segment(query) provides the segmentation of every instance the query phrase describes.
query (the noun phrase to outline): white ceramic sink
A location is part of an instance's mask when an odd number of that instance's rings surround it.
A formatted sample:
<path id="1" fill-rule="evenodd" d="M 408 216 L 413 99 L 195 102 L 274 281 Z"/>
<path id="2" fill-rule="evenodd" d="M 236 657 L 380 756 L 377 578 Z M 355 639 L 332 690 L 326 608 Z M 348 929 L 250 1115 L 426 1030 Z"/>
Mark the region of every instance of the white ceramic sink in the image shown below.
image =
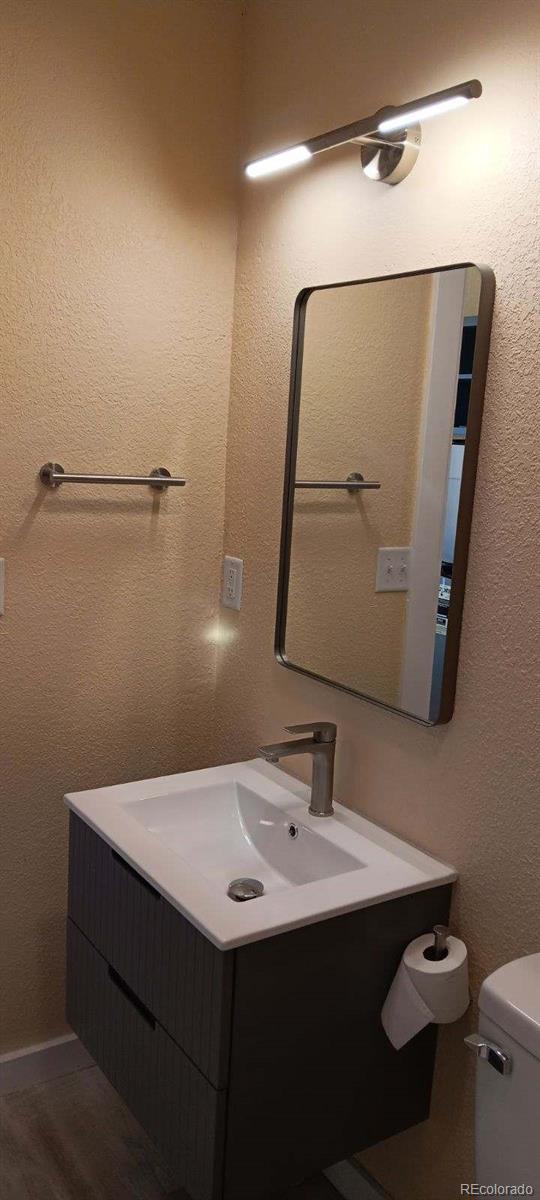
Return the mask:
<path id="1" fill-rule="evenodd" d="M 299 822 L 292 822 L 286 812 L 240 781 L 232 780 L 211 785 L 149 797 L 127 805 L 128 813 L 148 831 L 184 859 L 189 846 L 189 862 L 209 880 L 226 892 L 231 879 L 244 876 L 255 877 L 263 883 L 265 893 L 324 879 L 363 867 L 364 863 Z"/>
<path id="2" fill-rule="evenodd" d="M 456 880 L 456 872 L 337 803 L 333 818 L 316 818 L 308 814 L 309 789 L 276 766 L 257 760 L 66 795 L 66 803 L 220 948 L 230 948 L 347 911 Z M 263 883 L 263 895 L 239 904 L 227 896 L 229 882 L 245 875 Z"/>

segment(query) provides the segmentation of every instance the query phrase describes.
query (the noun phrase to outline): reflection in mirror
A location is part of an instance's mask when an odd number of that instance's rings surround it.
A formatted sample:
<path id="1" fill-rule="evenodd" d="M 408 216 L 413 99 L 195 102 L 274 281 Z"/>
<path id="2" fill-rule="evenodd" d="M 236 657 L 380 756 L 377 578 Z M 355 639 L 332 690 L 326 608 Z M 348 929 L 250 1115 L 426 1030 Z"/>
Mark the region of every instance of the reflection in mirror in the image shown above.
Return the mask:
<path id="1" fill-rule="evenodd" d="M 315 289 L 302 293 L 297 305 L 276 650 L 281 662 L 430 723 L 448 719 L 452 711 L 464 578 L 493 291 L 492 273 L 472 265 Z"/>

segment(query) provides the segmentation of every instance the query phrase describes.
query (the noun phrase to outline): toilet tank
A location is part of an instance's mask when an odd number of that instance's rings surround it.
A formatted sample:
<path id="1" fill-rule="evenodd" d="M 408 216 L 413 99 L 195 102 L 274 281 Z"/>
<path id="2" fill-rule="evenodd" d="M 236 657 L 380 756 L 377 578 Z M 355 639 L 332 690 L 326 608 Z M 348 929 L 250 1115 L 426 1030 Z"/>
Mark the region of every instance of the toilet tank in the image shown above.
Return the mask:
<path id="1" fill-rule="evenodd" d="M 507 963 L 487 978 L 481 987 L 479 1001 L 480 1014 L 479 1031 L 482 1038 L 498 1047 L 511 1058 L 511 1068 L 508 1074 L 499 1073 L 489 1060 L 478 1059 L 476 1089 L 476 1182 L 485 1185 L 524 1185 L 535 1188 L 535 1194 L 540 1195 L 540 953 Z"/>

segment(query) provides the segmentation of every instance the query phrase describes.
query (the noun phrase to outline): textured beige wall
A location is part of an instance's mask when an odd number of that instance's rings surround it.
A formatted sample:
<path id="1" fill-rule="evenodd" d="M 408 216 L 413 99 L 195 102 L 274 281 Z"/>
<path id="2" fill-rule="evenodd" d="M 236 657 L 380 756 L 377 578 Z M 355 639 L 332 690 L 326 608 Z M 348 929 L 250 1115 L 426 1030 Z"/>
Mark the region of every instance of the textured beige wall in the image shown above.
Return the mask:
<path id="1" fill-rule="evenodd" d="M 391 704 L 399 704 L 407 593 L 375 591 L 377 560 L 379 546 L 410 546 L 417 474 L 417 451 L 424 398 L 431 311 L 432 275 L 427 275 L 360 286 L 317 291 L 307 300 L 296 477 L 300 479 L 344 479 L 353 470 L 382 483 L 379 491 L 356 492 L 296 491 L 292 536 L 286 648 L 290 661 Z"/>
<path id="2" fill-rule="evenodd" d="M 285 723 L 321 716 L 338 721 L 337 795 L 376 820 L 457 866 L 460 873 L 452 922 L 469 943 L 474 994 L 484 974 L 510 958 L 538 949 L 540 897 L 539 842 L 538 611 L 536 561 L 539 533 L 538 335 L 534 315 L 538 309 L 536 52 L 539 16 L 533 0 L 412 0 L 407 5 L 381 0 L 256 0 L 248 9 L 244 109 L 247 119 L 245 158 L 349 121 L 373 110 L 478 75 L 484 83 L 484 98 L 455 113 L 424 125 L 422 152 L 410 178 L 393 190 L 365 181 L 353 146 L 330 153 L 291 173 L 244 184 L 239 251 L 227 486 L 226 550 L 246 557 L 245 602 L 241 613 L 226 616 L 219 688 L 219 729 L 222 760 L 251 755 L 260 741 L 275 741 Z M 487 261 L 495 271 L 498 286 L 472 534 L 455 717 L 447 727 L 427 729 L 289 672 L 273 662 L 272 650 L 293 303 L 301 286 L 467 260 Z M 441 1032 L 431 1121 L 363 1155 L 364 1161 L 398 1200 L 455 1200 L 461 1180 L 473 1179 L 473 1065 L 461 1041 L 476 1019 L 473 1011 L 460 1023 Z"/>
<path id="3" fill-rule="evenodd" d="M 2 952 L 2 1049 L 56 1035 L 63 1030 L 63 965 L 67 818 L 61 802 L 63 791 L 202 765 L 212 760 L 212 705 L 216 649 L 207 636 L 216 614 L 221 544 L 235 242 L 238 12 L 234 3 L 176 0 L 4 0 L 0 10 L 2 167 L 0 302 L 1 400 L 0 551 L 7 559 L 7 612 L 0 620 L 0 669 Z M 39 465 L 52 457 L 69 469 L 141 472 L 161 463 L 189 477 L 189 486 L 155 500 L 147 490 L 71 488 L 50 495 L 35 482 Z"/>

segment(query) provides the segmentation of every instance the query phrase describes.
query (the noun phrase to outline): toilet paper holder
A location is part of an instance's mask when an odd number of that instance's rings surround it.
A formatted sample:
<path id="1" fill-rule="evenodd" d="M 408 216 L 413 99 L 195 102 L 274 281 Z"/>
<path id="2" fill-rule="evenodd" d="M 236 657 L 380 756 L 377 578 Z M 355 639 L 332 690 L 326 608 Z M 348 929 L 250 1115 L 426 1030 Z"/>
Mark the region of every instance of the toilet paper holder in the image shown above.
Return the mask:
<path id="1" fill-rule="evenodd" d="M 427 947 L 423 952 L 425 958 L 429 961 L 441 961 L 448 956 L 448 950 L 447 941 L 449 933 L 448 927 L 441 924 L 435 924 L 433 928 L 434 941 L 432 946 Z"/>
<path id="2" fill-rule="evenodd" d="M 394 1049 L 399 1050 L 430 1023 L 440 1025 L 450 1024 L 464 1016 L 470 1003 L 467 948 L 462 940 L 449 934 L 447 927 L 440 925 L 414 939 L 406 946 L 381 1011 L 381 1023 Z"/>
<path id="3" fill-rule="evenodd" d="M 478 1034 L 472 1034 L 465 1037 L 464 1041 L 468 1048 L 473 1050 L 477 1058 L 486 1061 L 500 1074 L 505 1076 L 510 1074 L 512 1069 L 512 1056 L 497 1045 L 487 1040 Z"/>

